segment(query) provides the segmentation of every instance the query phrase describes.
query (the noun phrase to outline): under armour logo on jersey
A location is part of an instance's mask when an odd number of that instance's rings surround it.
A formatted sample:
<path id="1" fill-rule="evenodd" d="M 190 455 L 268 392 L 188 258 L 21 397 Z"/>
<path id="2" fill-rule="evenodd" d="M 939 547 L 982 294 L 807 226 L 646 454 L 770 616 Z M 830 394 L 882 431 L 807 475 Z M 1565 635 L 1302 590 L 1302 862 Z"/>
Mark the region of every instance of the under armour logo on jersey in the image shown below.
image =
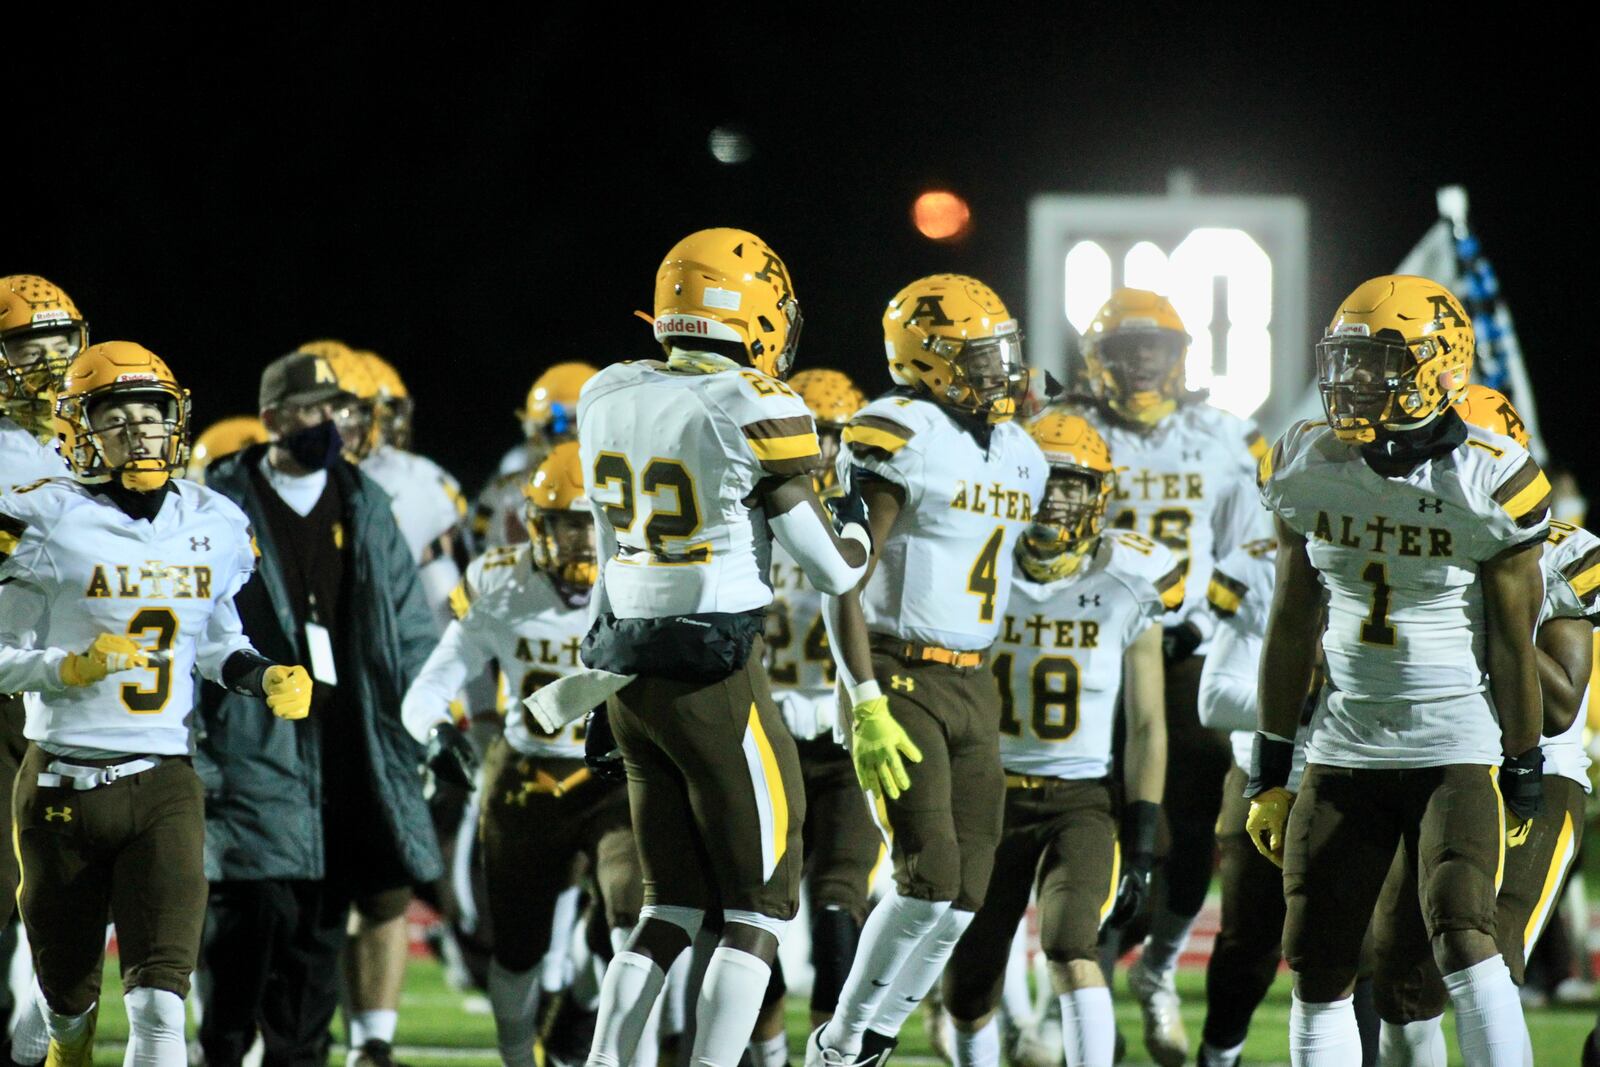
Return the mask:
<path id="1" fill-rule="evenodd" d="M 1422 498 L 1419 502 L 1419 512 L 1424 513 L 1431 511 L 1435 513 L 1442 513 L 1442 498 Z"/>
<path id="2" fill-rule="evenodd" d="M 1029 476 L 1029 468 L 1025 466 L 1019 466 L 1017 469 L 1018 477 L 1022 479 L 1027 479 Z"/>
<path id="3" fill-rule="evenodd" d="M 1191 450 L 1186 449 L 1181 452 L 1182 457 L 1184 461 L 1199 462 L 1203 457 L 1203 451 L 1199 449 Z"/>
<path id="4" fill-rule="evenodd" d="M 1089 594 L 1080 594 L 1079 598 L 1079 604 L 1080 608 L 1087 608 L 1091 603 L 1096 607 L 1101 606 L 1101 598 L 1099 594 L 1087 595 Z"/>
<path id="5" fill-rule="evenodd" d="M 891 688 L 896 691 L 911 692 L 915 691 L 915 680 L 909 676 L 891 675 Z"/>
<path id="6" fill-rule="evenodd" d="M 58 820 L 65 822 L 72 822 L 72 810 L 70 806 L 59 809 L 47 806 L 45 810 L 46 814 L 45 817 L 47 822 Z"/>
<path id="7" fill-rule="evenodd" d="M 191 551 L 209 551 L 211 547 L 209 541 L 209 537 L 189 537 Z"/>

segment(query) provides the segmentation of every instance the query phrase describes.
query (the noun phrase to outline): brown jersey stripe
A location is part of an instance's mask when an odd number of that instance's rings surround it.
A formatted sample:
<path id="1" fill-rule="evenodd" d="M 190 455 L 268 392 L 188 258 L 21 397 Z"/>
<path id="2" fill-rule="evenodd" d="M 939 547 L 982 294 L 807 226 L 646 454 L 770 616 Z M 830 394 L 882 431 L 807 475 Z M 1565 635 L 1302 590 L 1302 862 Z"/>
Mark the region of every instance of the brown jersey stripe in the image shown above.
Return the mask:
<path id="1" fill-rule="evenodd" d="M 848 425 L 873 428 L 892 435 L 903 441 L 908 441 L 915 436 L 915 432 L 901 423 L 883 416 L 868 414 L 861 414 L 853 418 Z"/>
<path id="2" fill-rule="evenodd" d="M 1536 481 L 1542 473 L 1536 461 L 1530 455 L 1506 481 L 1493 491 L 1492 497 L 1496 504 L 1505 508 Z M 1514 514 L 1513 518 L 1519 517 Z"/>
<path id="3" fill-rule="evenodd" d="M 1185 580 L 1187 569 L 1187 562 L 1180 562 L 1165 575 L 1160 578 L 1154 583 L 1164 607 L 1168 610 L 1174 610 L 1183 603 L 1185 592 Z"/>
<path id="4" fill-rule="evenodd" d="M 777 439 L 815 434 L 814 420 L 809 416 L 793 416 L 783 418 L 759 420 L 742 426 L 742 431 L 747 438 L 753 441 Z"/>
<path id="5" fill-rule="evenodd" d="M 788 477 L 800 475 L 814 475 L 823 468 L 822 458 L 819 451 L 814 451 L 807 455 L 784 458 L 763 458 L 758 456 L 762 469 L 777 475 Z"/>
<path id="6" fill-rule="evenodd" d="M 1548 518 L 1549 506 L 1552 496 L 1547 487 L 1535 504 L 1522 513 L 1520 517 L 1515 517 L 1515 522 L 1519 529 L 1527 529 L 1537 525 Z"/>
<path id="7" fill-rule="evenodd" d="M 1562 568 L 1562 574 L 1582 603 L 1589 606 L 1600 591 L 1600 545 L 1596 545 L 1581 557 Z"/>
<path id="8" fill-rule="evenodd" d="M 1248 586 L 1219 570 L 1214 570 L 1208 590 L 1208 600 L 1215 611 L 1219 614 L 1229 616 L 1236 614 L 1243 600 L 1248 593 Z"/>

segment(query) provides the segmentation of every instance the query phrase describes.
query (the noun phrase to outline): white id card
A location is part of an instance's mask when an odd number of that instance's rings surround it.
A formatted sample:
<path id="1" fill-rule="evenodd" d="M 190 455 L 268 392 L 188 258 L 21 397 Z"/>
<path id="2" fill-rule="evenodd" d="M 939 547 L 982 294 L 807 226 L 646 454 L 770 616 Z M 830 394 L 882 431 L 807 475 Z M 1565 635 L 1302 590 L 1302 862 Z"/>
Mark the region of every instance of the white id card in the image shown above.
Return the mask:
<path id="1" fill-rule="evenodd" d="M 337 685 L 337 677 L 330 635 L 328 630 L 320 624 L 308 621 L 305 625 L 306 646 L 309 654 L 311 672 L 316 682 L 328 685 Z"/>

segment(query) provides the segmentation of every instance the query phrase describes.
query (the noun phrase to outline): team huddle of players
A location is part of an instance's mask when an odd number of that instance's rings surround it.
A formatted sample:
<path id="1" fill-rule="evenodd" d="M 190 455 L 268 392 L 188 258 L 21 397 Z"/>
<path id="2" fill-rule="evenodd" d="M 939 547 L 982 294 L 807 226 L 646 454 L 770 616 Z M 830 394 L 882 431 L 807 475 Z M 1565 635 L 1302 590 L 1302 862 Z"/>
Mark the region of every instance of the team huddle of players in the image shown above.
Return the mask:
<path id="1" fill-rule="evenodd" d="M 1119 289 L 1083 337 L 1084 379 L 1073 393 L 1025 366 L 1020 325 L 994 290 L 966 275 L 922 277 L 890 299 L 882 324 L 893 389 L 870 402 L 838 370 L 795 370 L 801 313 L 787 266 L 753 233 L 713 228 L 681 240 L 660 265 L 651 320 L 661 359 L 553 369 L 529 394 L 528 441 L 483 492 L 474 528 L 482 553 L 459 569 L 462 503 L 449 477 L 406 450 L 412 409 L 392 367 L 330 341 L 311 345 L 357 402 L 340 414 L 351 459 L 389 491 L 444 633 L 397 710 L 436 779 L 472 788 L 493 948 L 486 980 L 503 1060 L 533 1065 L 553 955 L 567 956 L 580 898 L 610 935 L 593 953 L 593 1067 L 655 1063 L 663 1046 L 697 1064 L 788 1063 L 778 951 L 806 897 L 813 976 L 807 1067 L 887 1063 L 905 1019 L 927 1000 L 937 1045 L 960 1067 L 1049 1062 L 1108 1067 L 1118 1054 L 1108 974 L 1126 949 L 1142 948 L 1127 976 L 1156 1062 L 1234 1065 L 1282 956 L 1295 971 L 1291 1057 L 1310 1067 L 1363 1063 L 1444 1064 L 1441 1018 L 1448 999 L 1468 1063 L 1531 1063 L 1516 984 L 1575 856 L 1587 784 L 1580 721 L 1600 589 L 1600 540 L 1548 517 L 1549 487 L 1505 398 L 1472 384 L 1473 327 L 1452 293 L 1421 277 L 1376 277 L 1345 298 L 1316 349 L 1327 421 L 1297 423 L 1275 444 L 1184 386 L 1188 334 L 1164 296 Z M 102 935 L 65 887 L 72 862 L 113 862 L 122 848 L 172 868 L 194 863 L 191 829 L 130 835 L 86 859 L 49 822 L 70 800 L 87 822 L 159 801 L 201 818 L 184 732 L 193 674 L 263 700 L 263 714 L 306 715 L 312 684 L 302 667 L 266 662 L 240 631 L 230 600 L 252 572 L 249 534 L 236 508 L 190 481 L 166 494 L 185 463 L 188 396 L 156 356 L 122 341 L 88 346 L 76 309 L 48 282 L 10 278 L 32 318 L 0 321 L 5 489 L 0 494 L 0 691 L 28 693 L 27 740 L 15 792 L 22 903 L 55 1063 L 79 1062 L 91 1034 Z M 118 926 L 135 1048 L 164 1063 L 163 1027 L 178 1031 L 205 898 L 183 920 L 141 904 L 147 885 L 119 869 Z M 1210 885 L 1220 845 L 1224 920 L 1208 974 L 1206 1030 L 1191 1052 L 1173 982 L 1178 959 Z M 1020 996 L 1013 943 L 1032 899 L 1051 997 L 1038 1013 Z M 171 590 L 154 600 L 126 584 L 160 550 Z M 489 707 L 504 717 L 480 763 L 464 713 Z M 213 457 L 266 430 L 234 422 L 195 446 Z M 894 885 L 872 906 L 868 886 L 886 851 Z M 120 780 L 171 783 L 114 797 Z"/>

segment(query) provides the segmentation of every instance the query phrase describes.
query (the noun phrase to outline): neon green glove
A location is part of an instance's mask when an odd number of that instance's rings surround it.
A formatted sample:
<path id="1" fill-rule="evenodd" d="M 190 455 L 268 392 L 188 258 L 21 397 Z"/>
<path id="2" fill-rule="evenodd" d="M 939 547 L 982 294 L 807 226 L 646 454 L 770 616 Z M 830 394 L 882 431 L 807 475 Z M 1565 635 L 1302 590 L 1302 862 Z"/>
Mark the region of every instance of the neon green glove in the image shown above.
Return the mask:
<path id="1" fill-rule="evenodd" d="M 912 785 L 901 758 L 920 763 L 923 755 L 890 713 L 887 697 L 882 695 L 874 681 L 856 687 L 853 697 L 853 721 L 851 753 L 859 783 L 865 791 L 896 799 Z"/>
<path id="2" fill-rule="evenodd" d="M 1246 824 L 1247 833 L 1259 852 L 1279 867 L 1283 867 L 1284 859 L 1285 827 L 1295 799 L 1295 794 L 1282 787 L 1272 787 L 1252 798 Z"/>
<path id="3" fill-rule="evenodd" d="M 63 683 L 71 687 L 84 687 L 98 682 L 110 674 L 149 666 L 147 651 L 126 636 L 110 633 L 101 633 L 84 653 L 70 653 L 60 666 L 60 676 Z"/>
<path id="4" fill-rule="evenodd" d="M 263 687 L 269 708 L 276 717 L 288 720 L 304 719 L 309 713 L 313 685 L 311 679 L 305 668 L 301 666 L 275 666 L 267 667 L 263 675 Z"/>

